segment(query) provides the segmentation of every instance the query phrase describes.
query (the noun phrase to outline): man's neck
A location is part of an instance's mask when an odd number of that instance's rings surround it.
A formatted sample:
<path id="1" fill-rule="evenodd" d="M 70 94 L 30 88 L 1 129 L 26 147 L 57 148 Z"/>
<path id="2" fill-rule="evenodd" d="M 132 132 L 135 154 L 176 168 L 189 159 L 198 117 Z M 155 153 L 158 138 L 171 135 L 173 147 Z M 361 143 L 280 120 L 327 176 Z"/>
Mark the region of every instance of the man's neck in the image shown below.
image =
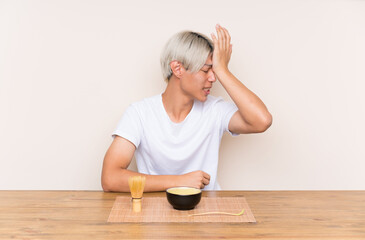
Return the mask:
<path id="1" fill-rule="evenodd" d="M 165 110 L 170 118 L 172 122 L 178 123 L 184 121 L 184 120 L 191 110 L 193 106 L 194 102 L 194 99 L 190 97 L 183 93 L 177 81 L 171 78 L 166 88 L 164 93 L 162 95 L 162 100 Z"/>

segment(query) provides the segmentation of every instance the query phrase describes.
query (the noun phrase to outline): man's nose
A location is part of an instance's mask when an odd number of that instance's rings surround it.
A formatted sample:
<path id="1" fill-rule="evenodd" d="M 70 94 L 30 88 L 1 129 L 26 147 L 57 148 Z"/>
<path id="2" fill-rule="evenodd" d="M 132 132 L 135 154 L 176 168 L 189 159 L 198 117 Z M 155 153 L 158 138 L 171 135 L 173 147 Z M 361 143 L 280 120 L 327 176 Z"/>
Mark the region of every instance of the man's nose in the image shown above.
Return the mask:
<path id="1" fill-rule="evenodd" d="M 217 81 L 216 80 L 216 77 L 212 69 L 211 70 L 210 68 L 209 73 L 208 81 L 213 82 Z"/>

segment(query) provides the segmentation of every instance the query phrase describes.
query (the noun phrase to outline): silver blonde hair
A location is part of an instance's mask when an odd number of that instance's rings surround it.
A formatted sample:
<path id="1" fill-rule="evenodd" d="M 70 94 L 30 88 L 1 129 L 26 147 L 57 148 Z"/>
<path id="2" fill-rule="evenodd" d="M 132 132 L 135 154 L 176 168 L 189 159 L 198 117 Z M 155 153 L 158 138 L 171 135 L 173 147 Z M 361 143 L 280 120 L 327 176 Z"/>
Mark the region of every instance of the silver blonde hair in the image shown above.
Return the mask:
<path id="1" fill-rule="evenodd" d="M 172 75 L 172 71 L 170 65 L 171 62 L 175 60 L 180 62 L 186 70 L 193 72 L 198 72 L 204 65 L 209 54 L 213 52 L 213 42 L 206 36 L 200 33 L 189 31 L 184 31 L 176 34 L 172 36 L 166 44 L 161 54 L 160 60 L 163 76 L 167 82 Z"/>

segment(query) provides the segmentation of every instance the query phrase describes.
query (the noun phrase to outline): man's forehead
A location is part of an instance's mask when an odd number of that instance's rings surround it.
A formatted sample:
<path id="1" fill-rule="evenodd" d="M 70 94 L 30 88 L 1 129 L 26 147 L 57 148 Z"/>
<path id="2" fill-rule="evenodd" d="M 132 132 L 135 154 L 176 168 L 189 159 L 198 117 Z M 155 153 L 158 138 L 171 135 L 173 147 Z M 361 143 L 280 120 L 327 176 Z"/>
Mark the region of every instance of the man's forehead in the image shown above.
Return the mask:
<path id="1" fill-rule="evenodd" d="M 204 65 L 205 66 L 213 67 L 212 66 L 212 62 L 213 64 L 212 59 L 212 54 L 208 54 L 210 55 L 208 56 Z"/>

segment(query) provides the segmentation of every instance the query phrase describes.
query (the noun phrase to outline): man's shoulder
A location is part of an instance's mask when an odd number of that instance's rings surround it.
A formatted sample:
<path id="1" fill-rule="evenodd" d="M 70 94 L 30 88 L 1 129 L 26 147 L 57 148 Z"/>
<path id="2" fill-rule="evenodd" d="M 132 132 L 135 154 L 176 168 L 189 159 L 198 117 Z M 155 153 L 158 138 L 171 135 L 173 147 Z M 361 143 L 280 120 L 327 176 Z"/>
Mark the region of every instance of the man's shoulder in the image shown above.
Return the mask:
<path id="1" fill-rule="evenodd" d="M 131 106 L 135 107 L 136 108 L 142 108 L 151 107 L 151 105 L 157 105 L 159 103 L 161 96 L 161 94 L 157 94 L 159 95 L 156 95 L 142 99 L 138 101 L 132 103 Z"/>
<path id="2" fill-rule="evenodd" d="M 161 94 L 157 94 L 159 95 L 156 95 L 139 100 L 130 104 L 127 111 L 131 112 L 131 114 L 138 115 L 138 116 L 143 118 L 152 113 L 158 112 L 159 111 L 159 107 L 161 100 Z"/>

